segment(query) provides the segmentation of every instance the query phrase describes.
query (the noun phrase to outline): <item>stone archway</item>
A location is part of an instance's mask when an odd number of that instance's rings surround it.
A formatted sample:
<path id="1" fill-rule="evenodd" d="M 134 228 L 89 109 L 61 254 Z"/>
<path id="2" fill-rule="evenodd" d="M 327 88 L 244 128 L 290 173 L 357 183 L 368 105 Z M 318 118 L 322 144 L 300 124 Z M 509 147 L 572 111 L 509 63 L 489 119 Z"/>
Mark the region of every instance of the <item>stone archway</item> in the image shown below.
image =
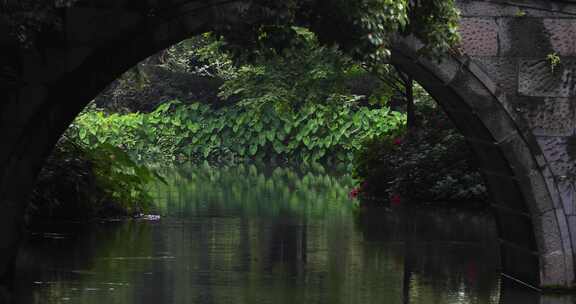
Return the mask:
<path id="1" fill-rule="evenodd" d="M 418 49 L 422 47 L 418 40 L 409 37 L 398 40 L 393 53 L 393 63 L 415 78 L 435 98 L 467 140 L 477 157 L 490 194 L 490 203 L 498 224 L 502 267 L 503 274 L 533 286 L 571 286 L 573 279 L 573 262 L 572 247 L 569 233 L 560 229 L 568 226 L 564 218 L 557 215 L 558 210 L 552 198 L 559 195 L 558 189 L 546 183 L 545 174 L 552 174 L 547 167 L 539 147 L 529 133 L 527 139 L 507 109 L 504 95 L 485 72 L 468 56 L 448 55 L 440 59 L 425 58 L 418 55 Z"/>
<path id="2" fill-rule="evenodd" d="M 0 277 L 7 277 L 15 255 L 24 207 L 23 201 L 46 157 L 61 134 L 86 104 L 120 74 L 141 60 L 187 37 L 207 31 L 216 24 L 234 23 L 235 14 L 229 11 L 233 7 L 205 8 L 196 2 L 196 10 L 185 7 L 158 23 L 159 18 L 144 12 L 101 8 L 70 8 L 67 13 L 68 42 L 45 49 L 43 53 L 16 52 L 20 77 L 16 85 L 1 90 L 0 95 L 6 102 L 0 105 L 0 134 L 4 139 L 0 155 L 0 261 Z M 559 175 L 550 164 L 550 154 L 543 153 L 544 148 L 534 134 L 534 121 L 517 114 L 512 100 L 517 93 L 501 83 L 496 84 L 478 64 L 483 58 L 449 53 L 440 60 L 422 58 L 418 55 L 419 43 L 414 37 L 398 38 L 393 49 L 393 62 L 420 82 L 438 101 L 468 140 L 479 159 L 491 194 L 491 203 L 499 224 L 503 270 L 504 274 L 533 286 L 573 288 L 574 274 L 573 255 L 574 249 L 571 234 L 569 200 L 558 182 Z M 459 5 L 472 16 L 463 18 L 463 44 L 468 55 L 486 54 L 503 61 L 508 60 L 511 53 L 501 52 L 500 44 L 506 37 L 490 34 L 491 30 L 511 32 L 521 31 L 514 9 L 503 13 L 498 3 L 462 0 Z M 474 48 L 478 40 L 496 39 L 498 48 L 485 47 Z M 503 74 L 509 73 L 511 69 L 502 65 L 491 69 Z M 531 70 L 539 61 L 535 59 L 536 64 L 521 63 L 519 69 Z M 501 18 L 501 22 L 485 21 L 486 17 Z M 84 25 L 86 20 L 97 20 L 96 25 Z M 519 89 L 532 94 L 531 88 L 524 86 Z M 554 13 L 545 18 L 555 21 Z M 524 74 L 513 77 L 528 77 Z"/>

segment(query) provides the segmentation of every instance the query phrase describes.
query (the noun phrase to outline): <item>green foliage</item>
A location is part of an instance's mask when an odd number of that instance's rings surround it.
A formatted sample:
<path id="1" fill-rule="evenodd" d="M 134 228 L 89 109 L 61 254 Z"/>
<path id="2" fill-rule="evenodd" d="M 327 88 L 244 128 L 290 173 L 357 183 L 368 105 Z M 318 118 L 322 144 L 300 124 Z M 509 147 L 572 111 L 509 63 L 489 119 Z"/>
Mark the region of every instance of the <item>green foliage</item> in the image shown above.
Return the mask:
<path id="1" fill-rule="evenodd" d="M 561 60 L 560 56 L 556 53 L 551 53 L 546 56 L 546 60 L 547 60 L 550 66 L 551 72 L 554 73 L 556 67 L 560 64 L 561 64 Z"/>
<path id="2" fill-rule="evenodd" d="M 409 2 L 411 6 L 409 10 L 410 20 L 406 33 L 411 33 L 417 36 L 424 42 L 425 46 L 422 51 L 433 56 L 437 56 L 445 52 L 458 45 L 461 37 L 458 32 L 458 24 L 460 20 L 460 13 L 456 7 L 455 0 L 418 0 Z"/>
<path id="3" fill-rule="evenodd" d="M 218 39 L 213 33 L 204 33 L 204 34 L 191 38 L 185 40 L 167 49 L 167 59 L 165 64 L 173 71 L 186 72 L 195 74 L 200 76 L 213 77 L 227 80 L 236 77 L 236 69 L 231 57 L 228 53 L 222 51 L 224 42 L 222 39 Z"/>
<path id="4" fill-rule="evenodd" d="M 323 45 L 337 45 L 347 53 L 362 61 L 384 62 L 390 55 L 390 45 L 396 34 L 407 35 L 414 34 L 422 39 L 426 46 L 423 51 L 432 55 L 445 52 L 459 42 L 457 27 L 459 19 L 459 13 L 453 0 L 360 0 L 356 1 L 342 0 L 292 0 L 279 3 L 262 0 L 258 0 L 243 9 L 240 14 L 246 21 L 235 26 L 219 28 L 217 32 L 226 38 L 228 48 L 235 54 L 244 54 L 249 50 L 260 52 L 272 50 L 282 50 L 291 45 L 297 34 L 293 26 L 299 26 L 308 28 L 318 35 Z M 250 20 L 259 20 L 251 23 Z"/>
<path id="5" fill-rule="evenodd" d="M 519 8 L 518 8 L 516 13 L 515 16 L 521 18 L 526 16 L 528 14 L 525 11 Z"/>
<path id="6" fill-rule="evenodd" d="M 315 35 L 305 29 L 296 29 L 302 38 L 298 45 L 284 49 L 281 53 L 270 57 L 260 56 L 249 64 L 242 65 L 237 71 L 235 77 L 228 79 L 220 88 L 220 97 L 227 100 L 232 99 L 246 105 L 259 106 L 268 103 L 281 104 L 288 110 L 297 110 L 309 103 L 321 103 L 325 104 L 331 100 L 331 96 L 336 95 L 351 94 L 345 83 L 349 78 L 349 71 L 353 70 L 356 66 L 351 59 L 335 48 L 321 47 L 316 39 Z"/>
<path id="7" fill-rule="evenodd" d="M 424 114 L 422 127 L 417 131 L 411 133 L 404 138 L 400 137 L 393 139 L 389 137 L 372 139 L 367 141 L 364 147 L 357 155 L 355 159 L 355 176 L 363 182 L 360 192 L 364 197 L 385 201 L 392 197 L 401 198 L 405 201 L 419 202 L 436 201 L 459 201 L 468 200 L 483 201 L 486 197 L 486 190 L 480 174 L 474 161 L 475 157 L 462 136 L 458 134 L 451 123 L 439 109 L 422 109 L 421 105 L 420 112 Z"/>
<path id="8" fill-rule="evenodd" d="M 201 70 L 209 76 L 226 79 L 220 89 L 219 95 L 223 102 L 210 105 L 200 102 L 185 105 L 175 101 L 163 104 L 151 113 L 107 114 L 90 108 L 72 124 L 72 134 L 87 145 L 110 144 L 128 151 L 135 160 L 199 160 L 206 159 L 230 162 L 248 160 L 305 161 L 339 161 L 348 163 L 364 138 L 380 136 L 402 129 L 405 122 L 404 115 L 381 108 L 383 98 L 390 95 L 385 87 L 374 94 L 370 95 L 378 85 L 377 80 L 359 95 L 352 94 L 351 80 L 369 76 L 368 72 L 335 48 L 322 47 L 312 32 L 302 28 L 294 28 L 300 40 L 297 49 L 294 45 L 273 56 L 261 56 L 248 64 L 233 66 L 228 56 L 220 50 L 223 41 L 210 34 L 184 41 L 168 50 L 164 63 L 186 73 L 197 73 Z M 368 99 L 375 102 L 370 105 L 366 104 Z"/>
<path id="9" fill-rule="evenodd" d="M 272 103 L 259 104 L 257 107 L 237 106 L 226 107 L 216 110 L 207 105 L 196 103 L 189 105 L 184 105 L 176 101 L 164 104 L 148 115 L 136 113 L 123 115 L 115 114 L 109 115 L 96 111 L 89 111 L 79 116 L 73 126 L 70 134 L 87 145 L 98 147 L 105 144 L 123 148 L 136 159 L 161 160 L 208 159 L 224 161 L 259 160 L 270 159 L 280 161 L 347 161 L 352 159 L 353 152 L 359 149 L 363 140 L 395 132 L 404 126 L 405 118 L 402 114 L 384 109 L 372 109 L 356 106 L 354 101 L 340 96 L 339 106 L 312 104 L 307 104 L 298 112 L 286 111 Z"/>
<path id="10" fill-rule="evenodd" d="M 147 188 L 150 183 L 164 180 L 161 176 L 142 165 L 135 164 L 124 151 L 107 143 L 101 144 L 90 148 L 65 135 L 59 142 L 40 173 L 31 201 L 29 213 L 35 216 L 62 218 L 76 218 L 127 215 L 148 211 L 152 200 Z"/>
<path id="11" fill-rule="evenodd" d="M 157 181 L 163 181 L 162 177 L 145 166 L 135 163 L 126 152 L 117 147 L 104 143 L 93 149 L 87 149 L 89 158 L 93 164 L 92 171 L 96 178 L 96 183 L 102 190 L 108 199 L 121 205 L 122 209 L 128 214 L 133 214 L 137 212 L 145 211 L 149 209 L 152 199 L 147 190 L 147 186 L 152 182 Z"/>
<path id="12" fill-rule="evenodd" d="M 224 35 L 230 49 L 241 53 L 247 49 L 272 50 L 283 50 L 297 36 L 293 26 L 301 26 L 310 28 L 321 36 L 321 41 L 328 44 L 341 46 L 352 54 L 363 58 L 370 57 L 378 60 L 389 57 L 389 48 L 392 37 L 397 34 L 417 34 L 425 43 L 428 50 L 444 52 L 458 42 L 457 24 L 459 16 L 453 0 L 289 0 L 283 1 L 253 0 L 251 1 L 238 1 L 236 10 L 228 11 L 237 21 L 232 24 L 214 24 L 214 30 L 220 35 Z M 5 19 L 12 28 L 9 32 L 23 43 L 32 45 L 41 40 L 39 36 L 63 36 L 64 21 L 57 8 L 76 5 L 77 0 L 18 0 L 18 1 L 0 1 L 0 18 Z M 149 3 L 143 2 L 136 5 L 144 11 L 154 10 Z M 206 9 L 211 9 L 211 5 L 218 6 L 216 2 L 208 1 Z M 162 19 L 169 17 L 161 14 L 156 17 Z"/>

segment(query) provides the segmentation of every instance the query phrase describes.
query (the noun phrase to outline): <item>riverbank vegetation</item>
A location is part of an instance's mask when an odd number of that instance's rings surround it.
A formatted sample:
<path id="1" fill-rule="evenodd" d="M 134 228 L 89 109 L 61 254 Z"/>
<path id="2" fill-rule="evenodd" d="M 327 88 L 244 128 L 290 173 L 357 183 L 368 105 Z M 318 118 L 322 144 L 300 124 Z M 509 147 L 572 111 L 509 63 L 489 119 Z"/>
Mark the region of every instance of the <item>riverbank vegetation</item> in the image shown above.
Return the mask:
<path id="1" fill-rule="evenodd" d="M 381 82 L 361 65 L 337 49 L 321 46 L 314 34 L 305 29 L 299 29 L 294 45 L 276 56 L 256 58 L 248 62 L 239 59 L 234 63 L 230 54 L 223 50 L 225 42 L 211 34 L 187 40 L 140 64 L 117 81 L 95 101 L 96 108 L 92 108 L 80 115 L 73 125 L 73 136 L 87 145 L 98 145 L 104 143 L 121 146 L 135 159 L 150 161 L 196 161 L 239 162 L 249 160 L 271 160 L 276 163 L 325 162 L 350 162 L 365 139 L 397 132 L 405 127 L 405 115 L 388 107 L 387 103 L 391 93 L 386 83 Z"/>
<path id="2" fill-rule="evenodd" d="M 72 133 L 75 139 L 88 146 L 97 147 L 104 145 L 120 146 L 135 159 L 152 162 L 165 161 L 202 161 L 207 160 L 218 163 L 230 163 L 250 161 L 271 161 L 278 164 L 320 162 L 327 163 L 350 162 L 355 152 L 359 150 L 364 140 L 377 136 L 384 137 L 392 133 L 399 133 L 404 126 L 405 116 L 398 112 L 391 111 L 387 108 L 372 109 L 358 106 L 353 100 L 348 100 L 337 106 L 310 104 L 305 106 L 296 112 L 282 112 L 275 108 L 274 104 L 255 107 L 233 106 L 216 109 L 201 103 L 184 104 L 176 101 L 165 103 L 151 113 L 107 114 L 101 111 L 89 111 L 79 117 L 74 124 Z"/>
<path id="3" fill-rule="evenodd" d="M 104 144 L 96 146 L 87 146 L 65 135 L 60 140 L 39 175 L 36 186 L 31 196 L 27 211 L 29 218 L 46 217 L 60 219 L 83 219 L 109 217 L 128 216 L 150 211 L 152 200 L 147 187 L 152 182 L 164 182 L 163 178 L 152 170 L 141 164 L 137 164 L 122 150 L 109 144 Z"/>
<path id="4" fill-rule="evenodd" d="M 432 57 L 451 48 L 459 41 L 456 26 L 458 15 L 451 1 L 395 3 L 378 1 L 363 1 L 359 7 L 338 1 L 328 19 L 316 18 L 327 13 L 317 7 L 309 7 L 305 16 L 296 14 L 304 6 L 298 1 L 291 1 L 296 5 L 273 7 L 272 14 L 285 11 L 269 25 L 271 15 L 263 18 L 260 25 L 221 29 L 188 39 L 141 62 L 109 86 L 71 125 L 42 172 L 30 206 L 31 214 L 57 216 L 80 214 L 91 216 L 138 213 L 147 210 L 151 201 L 147 189 L 150 182 L 163 179 L 146 166 L 156 163 L 210 162 L 219 164 L 263 162 L 279 165 L 320 163 L 353 171 L 365 187 L 355 190 L 365 197 L 388 197 L 402 194 L 409 199 L 442 198 L 461 199 L 480 194 L 482 189 L 472 186 L 479 181 L 476 173 L 467 173 L 474 165 L 463 162 L 456 171 L 439 170 L 451 159 L 450 153 L 459 152 L 463 160 L 471 155 L 460 148 L 465 143 L 451 130 L 438 130 L 428 119 L 416 120 L 417 106 L 426 95 L 408 75 L 388 64 L 390 41 L 394 34 L 416 34 L 426 43 L 422 53 Z M 336 17 L 350 26 L 340 30 L 341 37 L 334 37 L 334 29 L 324 23 Z M 263 12 L 250 7 L 245 13 L 259 17 Z M 382 190 L 377 182 L 386 180 L 387 186 Z M 310 19 L 303 24 L 299 18 Z"/>
<path id="5" fill-rule="evenodd" d="M 360 197 L 364 201 L 395 204 L 410 203 L 458 203 L 462 204 L 481 203 L 487 199 L 487 190 L 484 184 L 474 155 L 463 136 L 459 133 L 443 111 L 432 104 L 424 102 L 418 105 L 419 123 L 420 127 L 411 130 L 397 137 L 374 137 L 365 142 L 362 149 L 357 153 L 354 163 L 354 175 L 360 181 L 360 185 L 352 190 L 351 195 Z"/>

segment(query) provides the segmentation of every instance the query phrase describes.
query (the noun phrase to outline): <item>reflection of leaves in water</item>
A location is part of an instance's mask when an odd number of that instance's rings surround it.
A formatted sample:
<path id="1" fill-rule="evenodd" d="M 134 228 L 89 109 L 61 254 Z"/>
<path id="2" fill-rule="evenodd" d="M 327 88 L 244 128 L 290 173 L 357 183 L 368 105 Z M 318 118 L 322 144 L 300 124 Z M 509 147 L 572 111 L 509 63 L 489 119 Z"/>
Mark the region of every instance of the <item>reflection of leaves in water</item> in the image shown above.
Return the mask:
<path id="1" fill-rule="evenodd" d="M 207 165 L 191 165 L 177 169 L 169 169 L 163 174 L 168 181 L 168 185 L 158 184 L 154 186 L 157 207 L 162 214 L 179 215 L 187 215 L 214 210 L 239 210 L 246 214 L 276 216 L 280 214 L 287 214 L 319 217 L 329 214 L 349 214 L 353 207 L 353 202 L 348 199 L 347 193 L 353 186 L 354 180 L 348 175 L 326 173 L 322 167 L 312 171 L 302 172 L 296 169 L 284 168 L 270 168 L 253 165 L 239 165 L 228 167 L 211 167 Z"/>

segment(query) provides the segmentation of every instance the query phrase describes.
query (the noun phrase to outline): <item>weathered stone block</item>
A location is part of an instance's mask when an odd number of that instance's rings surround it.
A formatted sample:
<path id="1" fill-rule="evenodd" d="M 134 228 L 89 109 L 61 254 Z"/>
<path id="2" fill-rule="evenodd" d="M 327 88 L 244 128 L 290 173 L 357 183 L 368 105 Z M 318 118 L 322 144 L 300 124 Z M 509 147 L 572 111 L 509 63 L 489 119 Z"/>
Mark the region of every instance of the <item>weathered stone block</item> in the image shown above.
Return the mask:
<path id="1" fill-rule="evenodd" d="M 534 169 L 530 174 L 523 176 L 516 176 L 516 179 L 523 195 L 526 204 L 530 211 L 530 214 L 541 214 L 556 208 L 560 208 L 560 199 L 554 200 L 551 191 L 556 189 L 549 189 L 545 178 L 540 169 Z"/>
<path id="2" fill-rule="evenodd" d="M 458 0 L 457 5 L 461 11 L 461 14 L 466 17 L 498 17 L 521 18 L 543 17 L 552 18 L 560 16 L 566 18 L 573 17 L 576 12 L 576 8 L 572 5 L 560 2 L 544 1 L 526 1 L 518 0 L 495 2 L 490 1 L 468 0 Z M 518 6 L 512 5 L 517 2 Z"/>
<path id="3" fill-rule="evenodd" d="M 574 84 L 576 69 L 576 61 L 572 59 L 561 59 L 561 63 L 553 67 L 545 55 L 542 59 L 526 60 L 519 61 L 519 77 L 518 90 L 519 94 L 526 96 L 539 97 L 569 97 L 574 95 Z"/>
<path id="4" fill-rule="evenodd" d="M 540 261 L 542 265 L 541 269 L 540 278 L 541 282 L 540 283 L 543 288 L 551 288 L 561 286 L 570 286 L 572 282 L 569 277 L 569 272 L 566 263 L 565 257 L 565 253 L 561 251 L 553 252 L 541 256 Z"/>
<path id="5" fill-rule="evenodd" d="M 501 97 L 504 93 L 501 87 L 496 84 L 490 75 L 485 72 L 485 70 L 480 67 L 472 58 L 462 63 L 468 71 L 474 77 L 470 77 L 477 79 L 473 81 L 478 82 L 478 87 L 487 92 L 485 94 L 493 96 L 497 99 Z"/>
<path id="6" fill-rule="evenodd" d="M 573 244 L 576 243 L 576 215 L 569 215 L 567 218 L 568 224 L 570 228 L 570 233 L 571 239 Z"/>
<path id="7" fill-rule="evenodd" d="M 475 56 L 471 59 L 477 66 L 483 70 L 485 74 L 489 76 L 492 81 L 502 90 L 506 92 L 516 92 L 517 90 L 518 81 L 517 58 L 509 57 L 497 57 Z"/>
<path id="8" fill-rule="evenodd" d="M 570 155 L 568 141 L 570 137 L 537 137 L 541 149 L 556 179 L 561 178 L 559 179 L 567 178 L 570 176 L 576 176 L 576 155 Z"/>
<path id="9" fill-rule="evenodd" d="M 469 115 L 473 115 L 471 108 L 467 104 L 463 102 L 459 95 L 456 94 L 451 88 L 444 85 L 426 85 L 428 86 L 423 86 L 446 111 L 460 114 L 465 116 Z"/>
<path id="10" fill-rule="evenodd" d="M 439 62 L 434 60 L 427 59 L 421 56 L 416 63 L 426 70 L 427 73 L 434 76 L 434 77 L 438 83 L 438 85 L 450 83 L 460 72 L 462 68 L 466 65 L 469 59 L 467 58 L 458 58 L 458 61 L 452 60 L 446 60 L 444 59 Z"/>
<path id="11" fill-rule="evenodd" d="M 402 49 L 403 45 L 398 45 L 399 49 L 397 51 L 393 51 L 392 56 L 392 62 L 409 74 L 421 85 L 428 90 L 432 88 L 442 87 L 454 77 L 457 73 L 459 71 L 460 65 L 456 64 L 446 64 L 445 70 L 433 66 L 434 64 L 425 60 L 420 61 L 420 58 L 413 58 L 408 55 L 403 54 L 404 49 Z"/>
<path id="12" fill-rule="evenodd" d="M 491 17 L 510 16 L 514 16 L 518 14 L 519 8 L 490 2 L 485 2 L 473 0 L 463 0 L 456 2 L 458 3 L 458 7 L 461 11 L 461 15 L 465 17 Z"/>
<path id="13" fill-rule="evenodd" d="M 508 138 L 516 136 L 518 134 L 518 130 L 511 116 L 500 105 L 494 105 L 490 108 L 485 108 L 481 110 L 476 113 L 480 118 L 495 140 L 499 142 L 507 140 Z"/>
<path id="14" fill-rule="evenodd" d="M 559 228 L 564 252 L 565 252 L 565 259 L 566 257 L 565 266 L 570 268 L 572 270 L 573 261 L 572 256 L 574 253 L 574 246 L 572 245 L 569 224 L 566 214 L 562 208 L 557 208 L 559 209 L 555 209 L 555 213 L 557 221 L 557 224 Z M 570 258 L 567 257 L 568 253 L 570 256 Z"/>
<path id="15" fill-rule="evenodd" d="M 497 20 L 499 26 L 498 31 L 499 47 L 499 56 L 514 57 L 541 58 L 546 58 L 547 55 L 554 52 L 553 48 L 549 40 L 549 34 L 544 25 L 544 19 L 538 18 L 501 18 Z"/>
<path id="16" fill-rule="evenodd" d="M 533 170 L 538 169 L 538 167 L 533 157 L 534 153 L 530 150 L 528 146 L 525 142 L 523 137 L 520 134 L 516 133 L 514 134 L 498 144 L 501 150 L 504 154 L 509 163 L 509 164 L 513 171 L 516 176 L 522 176 L 529 175 Z"/>
<path id="17" fill-rule="evenodd" d="M 562 208 L 563 204 L 562 203 L 562 199 L 558 190 L 558 188 L 556 183 L 556 179 L 554 174 L 548 163 L 546 163 L 546 165 L 540 167 L 540 172 L 542 175 L 546 184 L 546 186 L 550 194 L 550 198 L 553 200 L 555 208 Z"/>
<path id="18" fill-rule="evenodd" d="M 463 52 L 471 56 L 496 56 L 499 50 L 498 31 L 499 26 L 494 19 L 478 18 L 465 18 L 467 17 L 461 19 L 459 31 L 463 39 L 461 45 Z"/>
<path id="19" fill-rule="evenodd" d="M 557 252 L 564 252 L 562 237 L 559 227 L 555 209 L 546 212 L 540 215 L 533 215 L 532 220 L 535 238 L 538 245 L 538 249 L 541 255 L 551 254 Z"/>
<path id="20" fill-rule="evenodd" d="M 568 179 L 563 179 L 557 182 L 558 188 L 562 202 L 563 209 L 567 216 L 576 216 L 576 181 Z M 572 230 L 576 230 L 576 226 L 572 226 Z"/>
<path id="21" fill-rule="evenodd" d="M 492 83 L 489 79 L 486 81 L 480 81 L 477 77 L 472 77 L 467 73 L 463 71 L 456 76 L 449 85 L 472 110 L 479 117 L 483 124 L 489 131 L 495 141 L 500 141 L 512 135 L 513 132 L 517 132 L 514 122 L 498 98 L 494 95 L 496 87 L 489 87 L 486 85 Z"/>
<path id="22" fill-rule="evenodd" d="M 539 136 L 571 136 L 576 128 L 576 114 L 575 110 L 576 106 L 570 98 L 556 98 L 544 97 L 542 98 L 530 98 L 525 103 L 522 113 L 530 125 L 530 128 L 533 134 Z"/>
<path id="23" fill-rule="evenodd" d="M 550 36 L 550 42 L 552 46 L 554 52 L 560 55 L 565 56 L 571 56 L 576 54 L 576 19 L 544 19 L 543 23 L 546 30 Z"/>

